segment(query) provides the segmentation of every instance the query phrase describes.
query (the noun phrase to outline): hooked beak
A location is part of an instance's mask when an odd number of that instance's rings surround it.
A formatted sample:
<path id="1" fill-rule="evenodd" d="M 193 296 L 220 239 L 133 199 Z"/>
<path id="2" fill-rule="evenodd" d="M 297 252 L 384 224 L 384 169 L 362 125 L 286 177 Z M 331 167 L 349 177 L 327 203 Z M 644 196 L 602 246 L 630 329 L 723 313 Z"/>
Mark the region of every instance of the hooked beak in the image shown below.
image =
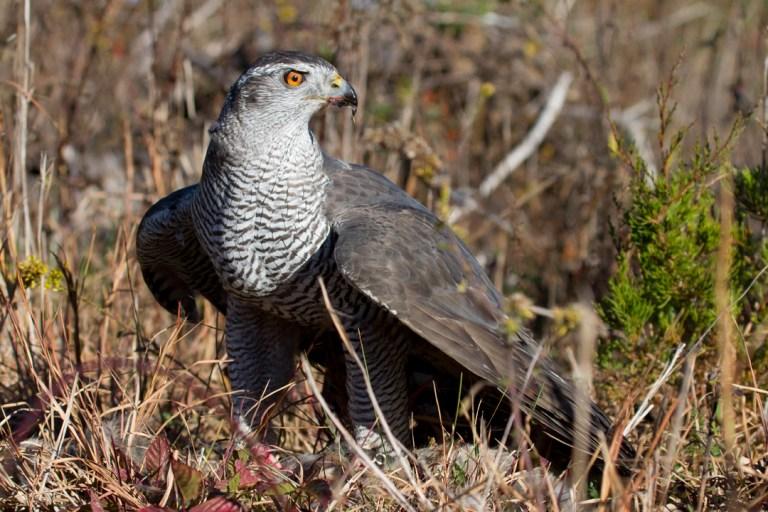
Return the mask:
<path id="1" fill-rule="evenodd" d="M 336 74 L 333 78 L 330 89 L 331 93 L 328 97 L 327 100 L 329 104 L 339 107 L 350 106 L 353 108 L 353 113 L 357 108 L 357 95 L 353 87 L 344 79 L 340 75 Z"/>

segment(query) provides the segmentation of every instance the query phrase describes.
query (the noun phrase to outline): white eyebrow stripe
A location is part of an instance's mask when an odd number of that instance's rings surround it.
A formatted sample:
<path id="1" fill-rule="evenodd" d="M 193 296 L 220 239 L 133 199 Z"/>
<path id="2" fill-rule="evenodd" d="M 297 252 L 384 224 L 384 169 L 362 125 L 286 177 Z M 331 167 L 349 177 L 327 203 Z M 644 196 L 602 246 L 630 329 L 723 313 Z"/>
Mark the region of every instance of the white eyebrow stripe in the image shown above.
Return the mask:
<path id="1" fill-rule="evenodd" d="M 310 75 L 313 71 L 320 70 L 318 71 L 328 70 L 339 73 L 332 65 L 323 63 L 311 64 L 299 61 L 295 62 L 290 62 L 272 63 L 257 67 L 252 67 L 240 77 L 239 84 L 241 85 L 251 78 L 271 75 L 277 72 L 282 72 L 290 70 L 296 71 L 304 75 Z"/>

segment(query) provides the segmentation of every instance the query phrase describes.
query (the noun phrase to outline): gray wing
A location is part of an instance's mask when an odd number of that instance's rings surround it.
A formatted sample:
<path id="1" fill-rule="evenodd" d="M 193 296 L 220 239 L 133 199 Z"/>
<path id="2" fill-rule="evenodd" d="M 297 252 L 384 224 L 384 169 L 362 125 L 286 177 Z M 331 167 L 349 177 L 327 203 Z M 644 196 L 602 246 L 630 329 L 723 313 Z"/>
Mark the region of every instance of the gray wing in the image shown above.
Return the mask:
<path id="1" fill-rule="evenodd" d="M 196 185 L 176 191 L 157 202 L 145 214 L 138 228 L 136 239 L 136 251 L 144 280 L 155 298 L 165 309 L 175 315 L 179 311 L 191 321 L 198 321 L 199 317 L 195 302 L 195 296 L 199 294 L 205 297 L 222 313 L 226 315 L 226 294 L 221 285 L 209 259 L 201 247 L 195 235 L 190 214 L 191 204 L 197 189 Z"/>
<path id="2" fill-rule="evenodd" d="M 409 328 L 473 373 L 504 389 L 511 389 L 520 396 L 523 409 L 548 434 L 559 442 L 574 446 L 577 434 L 574 428 L 575 389 L 571 382 L 560 377 L 553 363 L 548 358 L 539 358 L 529 383 L 524 380 L 537 352 L 536 343 L 523 333 L 508 337 L 505 326 L 507 318 L 503 310 L 501 297 L 469 250 L 438 218 L 379 174 L 365 168 L 329 161 L 325 166 L 333 184 L 329 198 L 328 209 L 336 236 L 335 260 L 345 278 L 374 301 L 386 308 Z M 607 417 L 593 404 L 592 411 L 592 427 L 579 444 L 593 451 L 599 447 L 599 432 L 610 438 L 612 427 Z M 629 460 L 633 457 L 633 448 L 624 441 L 621 452 L 622 459 Z"/>

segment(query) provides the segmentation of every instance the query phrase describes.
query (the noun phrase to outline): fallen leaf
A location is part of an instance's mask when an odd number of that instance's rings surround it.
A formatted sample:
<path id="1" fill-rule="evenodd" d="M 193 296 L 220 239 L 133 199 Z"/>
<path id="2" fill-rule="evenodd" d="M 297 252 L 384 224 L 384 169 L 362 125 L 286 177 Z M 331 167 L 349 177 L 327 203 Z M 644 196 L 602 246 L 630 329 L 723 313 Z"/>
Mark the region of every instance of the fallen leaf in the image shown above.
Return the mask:
<path id="1" fill-rule="evenodd" d="M 252 488 L 263 482 L 263 477 L 250 469 L 246 463 L 240 460 L 236 460 L 234 466 L 235 474 L 233 478 L 236 478 L 236 489 L 247 489 Z"/>
<path id="2" fill-rule="evenodd" d="M 201 472 L 184 463 L 172 459 L 171 465 L 176 484 L 184 500 L 185 505 L 188 505 L 200 498 L 203 488 L 203 476 Z"/>
<path id="3" fill-rule="evenodd" d="M 150 444 L 144 456 L 143 466 L 148 473 L 163 475 L 170 459 L 170 447 L 167 438 L 162 434 L 155 437 Z"/>
<path id="4" fill-rule="evenodd" d="M 92 512 L 106 512 L 97 494 L 93 491 L 89 491 L 90 499 L 90 507 Z"/>

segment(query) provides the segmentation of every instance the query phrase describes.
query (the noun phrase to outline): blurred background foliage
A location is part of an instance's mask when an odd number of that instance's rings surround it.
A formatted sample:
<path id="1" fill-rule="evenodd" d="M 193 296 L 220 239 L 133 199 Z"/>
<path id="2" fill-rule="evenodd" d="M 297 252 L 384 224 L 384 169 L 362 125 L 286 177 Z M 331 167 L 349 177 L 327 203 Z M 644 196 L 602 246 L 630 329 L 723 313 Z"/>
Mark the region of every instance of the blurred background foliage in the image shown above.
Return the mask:
<path id="1" fill-rule="evenodd" d="M 76 362 L 98 360 L 99 377 L 104 362 L 137 354 L 147 363 L 149 347 L 163 355 L 162 340 L 175 339 L 168 315 L 157 306 L 139 279 L 132 246 L 136 224 L 149 205 L 170 191 L 198 181 L 207 142 L 207 129 L 217 116 L 229 85 L 260 55 L 273 49 L 297 49 L 324 55 L 356 87 L 362 103 L 356 117 L 331 109 L 312 121 L 327 153 L 377 168 L 448 220 L 461 197 L 478 197 L 477 188 L 532 129 L 559 79 L 571 74 L 563 108 L 531 156 L 453 225 L 510 300 L 511 327 L 530 326 L 542 340 L 568 348 L 580 319 L 569 304 L 580 302 L 595 306 L 605 322 L 598 351 L 597 394 L 613 413 L 638 396 L 679 344 L 700 341 L 709 362 L 718 358 L 713 324 L 718 316 L 716 276 L 722 262 L 722 190 L 734 192 L 735 216 L 730 230 L 728 288 L 741 369 L 755 368 L 749 386 L 766 386 L 766 289 L 768 181 L 763 164 L 765 127 L 761 115 L 768 4 L 762 1 L 618 0 L 260 0 L 34 0 L 27 24 L 22 0 L 0 0 L 0 150 L 2 313 L 0 333 L 15 342 L 3 345 L 3 395 L 8 403 L 29 392 L 24 371 L 5 360 L 19 361 L 18 337 L 25 328 L 6 319 L 27 307 L 29 331 L 37 320 L 65 360 L 74 349 Z M 175 368 L 222 355 L 221 336 L 201 327 L 186 334 Z M 762 408 L 753 395 L 744 446 L 764 446 Z M 100 400 L 114 405 L 131 396 L 114 378 Z M 689 444 L 687 466 L 698 476 L 702 442 Z M 182 404 L 194 390 L 183 384 L 168 391 Z M 137 363 L 142 398 L 152 382 Z M 222 325 L 209 307 L 205 325 Z M 119 362 L 113 370 L 121 379 L 128 373 Z M 19 285 L 37 289 L 20 298 Z M 184 432 L 179 424 L 170 423 L 165 431 Z M 219 383 L 208 374 L 199 382 Z"/>
<path id="2" fill-rule="evenodd" d="M 768 13 L 765 2 L 644 0 L 628 6 L 620 1 L 451 1 L 447 0 L 253 1 L 196 0 L 140 1 L 41 1 L 31 3 L 29 63 L 20 61 L 21 2 L 6 0 L 9 8 L 0 10 L 0 113 L 6 233 L 19 233 L 26 220 L 19 212 L 22 181 L 28 180 L 30 196 L 46 198 L 31 206 L 41 235 L 5 240 L 5 275 L 30 256 L 50 265 L 48 251 L 59 252 L 75 263 L 94 253 L 106 256 L 89 261 L 93 291 L 103 296 L 112 284 L 99 277 L 112 263 L 121 225 L 129 234 L 145 207 L 172 190 L 197 181 L 207 141 L 206 129 L 216 117 L 229 84 L 262 53 L 278 47 L 316 52 L 333 61 L 360 93 L 362 105 L 355 119 L 331 110 L 313 122 L 327 152 L 377 168 L 446 217 L 457 192 L 472 195 L 479 184 L 525 136 L 535 122 L 557 78 L 566 70 L 576 75 L 557 120 L 533 155 L 454 227 L 474 249 L 500 289 L 521 294 L 545 309 L 580 301 L 597 304 L 614 333 L 605 337 L 608 356 L 620 344 L 625 351 L 654 339 L 667 339 L 666 347 L 698 337 L 713 319 L 712 265 L 719 238 L 715 180 L 726 169 L 755 169 L 760 162 L 762 129 L 755 112 L 763 91 L 764 28 Z M 734 270 L 734 291 L 745 285 L 763 260 L 764 181 L 760 172 L 745 170 L 738 175 L 740 255 Z M 29 110 L 24 154 L 15 151 L 19 94 L 27 76 Z M 748 307 L 750 346 L 762 346 L 762 298 L 755 294 Z M 670 92 L 675 115 L 660 116 L 657 89 L 674 75 L 678 87 Z M 737 121 L 741 128 L 717 159 L 705 147 L 729 132 Z M 561 338 L 563 328 L 538 320 L 531 325 L 547 338 Z M 142 302 L 152 300 L 139 288 Z M 664 211 L 663 223 L 651 222 Z"/>
<path id="3" fill-rule="evenodd" d="M 205 128 L 216 117 L 227 87 L 259 54 L 274 48 L 299 48 L 329 57 L 360 90 L 364 103 L 354 123 L 342 113 L 329 112 L 317 123 L 328 152 L 354 160 L 363 161 L 402 181 L 412 166 L 454 188 L 476 186 L 530 128 L 559 72 L 568 69 L 577 73 L 565 109 L 538 152 L 491 197 L 485 209 L 498 215 L 514 229 L 510 237 L 493 225 L 473 229 L 486 220 L 480 215 L 468 220 L 471 243 L 483 250 L 500 286 L 523 289 L 542 303 L 551 305 L 604 293 L 613 260 L 606 222 L 617 215 L 612 196 L 627 196 L 629 173 L 611 154 L 605 112 L 609 110 L 621 130 L 631 132 L 644 155 L 657 156 L 655 91 L 679 59 L 676 125 L 690 127 L 687 146 L 727 130 L 736 117 L 753 112 L 761 95 L 765 5 L 761 2 L 641 1 L 628 8 L 618 1 L 553 2 L 457 1 L 342 1 L 160 1 L 32 2 L 32 99 L 27 169 L 39 174 L 40 155 L 45 153 L 52 168 L 51 193 L 60 199 L 52 213 L 47 236 L 64 238 L 58 222 L 87 235 L 95 223 L 108 230 L 127 208 L 135 215 L 158 195 L 197 179 L 205 143 Z M 0 13 L 3 45 L 0 71 L 6 79 L 2 90 L 4 127 L 12 126 L 14 114 L 17 2 Z M 760 134 L 751 119 L 732 154 L 736 166 L 758 162 Z M 132 139 L 132 180 L 127 183 L 125 137 Z M 415 182 L 410 190 L 424 199 L 429 188 Z"/>
<path id="4" fill-rule="evenodd" d="M 719 239 L 714 190 L 707 181 L 726 165 L 740 168 L 759 164 L 762 130 L 754 113 L 761 95 L 767 9 L 763 2 L 701 2 L 646 0 L 627 6 L 619 1 L 466 1 L 430 0 L 270 1 L 172 0 L 164 1 L 43 1 L 31 3 L 30 105 L 24 169 L 31 188 L 41 190 L 49 201 L 38 215 L 42 236 L 35 247 L 7 247 L 11 259 L 49 258 L 41 248 L 59 248 L 76 262 L 92 250 L 109 255 L 121 222 L 133 223 L 150 203 L 172 190 L 197 181 L 206 145 L 206 129 L 217 115 L 229 84 L 260 54 L 278 47 L 315 52 L 333 61 L 358 90 L 362 103 L 356 118 L 330 110 L 314 122 L 327 152 L 377 168 L 445 216 L 450 210 L 451 190 L 470 194 L 531 129 L 559 75 L 566 70 L 576 73 L 562 112 L 535 153 L 483 202 L 481 209 L 462 218 L 455 227 L 477 253 L 498 286 L 507 293 L 520 292 L 545 309 L 582 301 L 602 304 L 605 319 L 634 343 L 658 336 L 674 343 L 698 336 L 714 316 L 711 267 Z M 19 59 L 20 2 L 6 0 L 11 8 L 0 10 L 0 75 L 4 77 L 0 91 L 4 155 L 13 154 L 13 131 L 23 66 Z M 6 181 L 5 226 L 25 222 L 18 213 L 20 172 L 13 160 L 3 159 Z M 697 146 L 728 132 L 739 119 L 742 127 L 726 156 L 713 163 Z M 742 174 L 740 198 L 751 203 L 750 219 L 759 218 L 762 196 L 748 177 L 761 183 L 758 173 Z M 660 117 L 656 89 L 671 78 L 673 68 L 678 85 L 672 93 L 676 108 L 668 120 Z M 686 131 L 667 156 L 661 130 Z M 563 330 L 535 321 L 533 327 L 555 337 Z M 635 152 L 629 164 L 616 152 L 618 142 Z M 663 180 L 653 180 L 660 166 L 674 167 Z M 663 226 L 648 221 L 669 206 Z M 753 269 L 744 261 L 739 269 L 745 280 Z M 92 273 L 109 259 L 91 262 Z M 93 287 L 109 285 L 95 278 Z"/>

